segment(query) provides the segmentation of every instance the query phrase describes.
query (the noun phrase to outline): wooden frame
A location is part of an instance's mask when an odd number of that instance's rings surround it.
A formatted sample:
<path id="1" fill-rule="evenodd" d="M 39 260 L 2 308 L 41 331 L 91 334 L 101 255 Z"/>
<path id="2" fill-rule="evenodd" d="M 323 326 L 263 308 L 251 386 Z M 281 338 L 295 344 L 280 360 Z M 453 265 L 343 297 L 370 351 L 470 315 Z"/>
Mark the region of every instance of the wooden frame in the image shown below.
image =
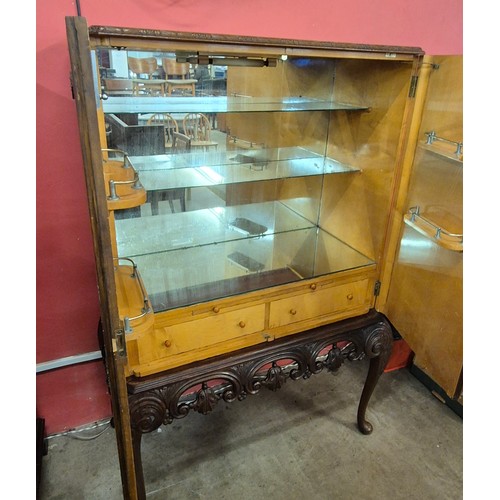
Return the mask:
<path id="1" fill-rule="evenodd" d="M 125 373 L 126 358 L 116 352 L 114 345 L 122 329 L 119 319 L 116 297 L 113 292 L 115 288 L 110 233 L 107 219 L 108 213 L 105 199 L 101 196 L 96 196 L 96 189 L 104 189 L 104 180 L 99 171 L 102 164 L 102 156 L 99 146 L 100 142 L 94 97 L 92 93 L 93 86 L 87 26 L 82 18 L 66 18 L 66 28 L 70 54 L 73 89 L 76 97 L 83 160 L 86 175 L 89 206 L 91 216 L 98 285 L 100 292 L 101 322 L 105 332 L 103 345 L 106 364 L 109 376 L 109 384 L 124 495 L 125 499 L 137 499 L 137 484 L 136 465 L 134 461 Z"/>

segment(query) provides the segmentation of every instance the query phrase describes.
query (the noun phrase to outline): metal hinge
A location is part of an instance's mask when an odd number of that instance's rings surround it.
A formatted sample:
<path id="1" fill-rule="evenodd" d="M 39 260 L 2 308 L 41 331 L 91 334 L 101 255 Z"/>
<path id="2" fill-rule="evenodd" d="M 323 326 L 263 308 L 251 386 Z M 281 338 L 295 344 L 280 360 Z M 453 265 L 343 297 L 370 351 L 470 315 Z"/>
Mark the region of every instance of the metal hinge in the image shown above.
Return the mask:
<path id="1" fill-rule="evenodd" d="M 414 75 L 413 77 L 412 75 L 409 92 L 409 97 L 411 98 L 415 98 L 417 85 L 418 85 L 418 76 Z"/>
<path id="2" fill-rule="evenodd" d="M 117 329 L 114 333 L 115 340 L 116 352 L 120 357 L 126 357 L 127 355 L 126 346 L 125 333 L 124 329 Z"/>
<path id="3" fill-rule="evenodd" d="M 381 284 L 381 282 L 377 280 L 374 285 L 374 296 L 379 296 L 380 292 Z"/>

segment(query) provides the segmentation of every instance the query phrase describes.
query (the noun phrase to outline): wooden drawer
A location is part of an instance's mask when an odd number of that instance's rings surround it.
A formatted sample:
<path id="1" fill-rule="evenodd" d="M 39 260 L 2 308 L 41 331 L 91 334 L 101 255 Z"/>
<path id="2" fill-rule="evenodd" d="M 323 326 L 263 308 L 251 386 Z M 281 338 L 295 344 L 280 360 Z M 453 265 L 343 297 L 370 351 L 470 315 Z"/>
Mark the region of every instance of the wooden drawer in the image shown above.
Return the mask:
<path id="1" fill-rule="evenodd" d="M 224 313 L 219 313 L 204 318 L 165 327 L 160 330 L 160 340 L 165 346 L 165 354 L 173 354 L 200 349 L 232 339 L 245 336 L 264 330 L 265 314 L 265 304 L 253 306 Z"/>
<path id="2" fill-rule="evenodd" d="M 327 315 L 331 315 L 339 312 L 358 308 L 366 303 L 368 299 L 368 291 L 369 279 L 364 279 L 359 281 L 326 288 L 306 291 L 302 294 L 297 295 L 272 302 L 270 306 L 269 329 L 274 328 Z"/>
<path id="3" fill-rule="evenodd" d="M 267 293 L 262 291 L 155 314 L 153 335 L 142 335 L 136 339 L 136 343 L 128 342 L 127 346 L 129 357 L 129 373 L 140 377 L 234 351 L 261 343 L 267 342 L 330 322 L 366 313 L 373 304 L 373 289 L 374 275 L 365 271 L 354 276 L 338 275 L 336 281 L 322 277 L 309 283 L 296 283 L 274 288 Z M 246 302 L 241 304 L 243 296 Z"/>

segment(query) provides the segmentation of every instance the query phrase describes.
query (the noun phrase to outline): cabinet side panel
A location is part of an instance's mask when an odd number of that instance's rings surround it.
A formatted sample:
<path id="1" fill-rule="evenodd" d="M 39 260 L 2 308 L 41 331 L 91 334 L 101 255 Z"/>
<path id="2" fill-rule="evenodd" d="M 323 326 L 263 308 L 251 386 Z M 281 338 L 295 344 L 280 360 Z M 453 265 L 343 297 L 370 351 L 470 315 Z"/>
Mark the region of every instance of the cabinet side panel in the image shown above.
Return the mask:
<path id="1" fill-rule="evenodd" d="M 350 60 L 337 62 L 334 96 L 337 101 L 352 102 L 369 107 L 369 111 L 352 113 L 348 111 L 332 113 L 329 127 L 328 156 L 362 170 L 359 174 L 325 179 L 323 202 L 320 224 L 325 229 L 379 263 L 383 250 L 384 238 L 389 216 L 395 170 L 397 166 L 399 149 L 412 66 L 407 63 Z"/>

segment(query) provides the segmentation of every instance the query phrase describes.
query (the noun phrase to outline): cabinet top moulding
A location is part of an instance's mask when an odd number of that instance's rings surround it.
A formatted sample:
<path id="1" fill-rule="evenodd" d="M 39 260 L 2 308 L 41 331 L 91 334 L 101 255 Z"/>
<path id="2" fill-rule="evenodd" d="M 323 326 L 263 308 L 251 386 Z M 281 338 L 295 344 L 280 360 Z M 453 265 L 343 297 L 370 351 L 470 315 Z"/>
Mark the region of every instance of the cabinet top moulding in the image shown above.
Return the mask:
<path id="1" fill-rule="evenodd" d="M 229 54 L 235 52 L 235 46 L 240 53 L 243 48 L 254 56 L 259 52 L 263 55 L 308 55 L 301 50 L 314 50 L 314 56 L 320 57 L 327 54 L 322 54 L 321 49 L 327 52 L 329 56 L 344 57 L 351 57 L 355 54 L 364 53 L 367 58 L 399 60 L 410 60 L 417 56 L 424 56 L 424 51 L 419 47 L 411 47 L 333 42 L 323 41 L 273 38 L 249 36 L 203 33 L 193 33 L 163 30 L 102 26 L 90 26 L 88 29 L 91 45 L 95 46 L 122 47 L 133 45 L 138 48 L 144 43 L 144 47 L 153 48 L 156 43 L 173 42 L 181 42 L 184 49 L 188 48 L 185 42 L 195 42 L 199 51 L 199 44 L 205 42 L 207 46 L 213 48 L 218 47 L 219 51 L 225 51 Z M 339 54 L 331 54 L 332 51 Z"/>

